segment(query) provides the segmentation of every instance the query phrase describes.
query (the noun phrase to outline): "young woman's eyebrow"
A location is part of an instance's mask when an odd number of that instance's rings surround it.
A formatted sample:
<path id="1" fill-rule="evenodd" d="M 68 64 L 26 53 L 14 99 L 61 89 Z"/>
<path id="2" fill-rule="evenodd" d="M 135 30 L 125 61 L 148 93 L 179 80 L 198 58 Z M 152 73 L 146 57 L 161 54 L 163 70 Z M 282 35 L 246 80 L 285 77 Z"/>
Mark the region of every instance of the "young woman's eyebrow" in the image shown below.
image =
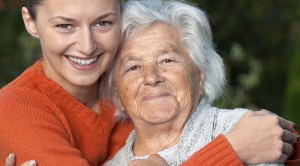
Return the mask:
<path id="1" fill-rule="evenodd" d="M 48 22 L 52 22 L 56 20 L 63 20 L 69 22 L 76 22 L 76 20 L 72 18 L 65 16 L 57 16 L 50 18 L 48 21 Z M 95 20 L 100 20 L 106 18 L 110 16 L 117 16 L 117 14 L 113 12 L 110 12 L 106 13 L 97 17 Z"/>

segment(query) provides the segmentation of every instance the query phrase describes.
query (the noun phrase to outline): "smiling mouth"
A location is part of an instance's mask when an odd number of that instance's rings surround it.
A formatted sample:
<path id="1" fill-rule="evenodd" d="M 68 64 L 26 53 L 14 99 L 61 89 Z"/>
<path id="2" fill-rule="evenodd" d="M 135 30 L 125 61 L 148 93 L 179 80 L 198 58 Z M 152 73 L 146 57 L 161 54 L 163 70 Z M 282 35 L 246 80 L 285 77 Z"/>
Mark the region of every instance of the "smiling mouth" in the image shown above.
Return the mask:
<path id="1" fill-rule="evenodd" d="M 160 93 L 162 94 L 152 95 L 148 95 L 143 97 L 143 100 L 150 100 L 162 98 L 170 96 L 170 94 L 166 93 Z"/>
<path id="2" fill-rule="evenodd" d="M 68 59 L 74 63 L 78 64 L 79 65 L 84 66 L 89 65 L 93 63 L 97 60 L 98 56 L 88 59 L 79 59 L 74 57 L 68 56 L 66 56 Z"/>

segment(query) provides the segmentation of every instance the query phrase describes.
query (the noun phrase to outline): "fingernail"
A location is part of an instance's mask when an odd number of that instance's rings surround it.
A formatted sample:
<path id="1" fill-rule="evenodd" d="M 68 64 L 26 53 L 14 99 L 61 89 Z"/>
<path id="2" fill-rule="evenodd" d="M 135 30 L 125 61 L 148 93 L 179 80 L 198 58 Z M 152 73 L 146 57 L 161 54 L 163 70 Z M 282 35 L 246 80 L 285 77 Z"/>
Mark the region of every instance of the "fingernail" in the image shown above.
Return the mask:
<path id="1" fill-rule="evenodd" d="M 32 160 L 28 161 L 28 166 L 36 166 L 36 161 L 35 160 Z"/>
<path id="2" fill-rule="evenodd" d="M 8 157 L 9 157 L 9 160 L 13 160 L 14 156 L 15 157 L 14 153 L 10 153 Z"/>
<path id="3" fill-rule="evenodd" d="M 297 129 L 297 126 L 294 122 L 293 124 L 293 128 L 296 129 Z"/>

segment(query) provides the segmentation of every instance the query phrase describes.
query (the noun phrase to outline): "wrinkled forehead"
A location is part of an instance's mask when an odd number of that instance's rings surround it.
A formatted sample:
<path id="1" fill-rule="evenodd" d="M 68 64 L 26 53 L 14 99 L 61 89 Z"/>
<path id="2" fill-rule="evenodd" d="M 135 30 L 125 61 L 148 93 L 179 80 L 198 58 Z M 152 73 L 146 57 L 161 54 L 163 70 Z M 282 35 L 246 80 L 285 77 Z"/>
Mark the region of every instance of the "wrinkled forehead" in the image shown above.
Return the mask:
<path id="1" fill-rule="evenodd" d="M 135 58 L 150 59 L 154 56 L 161 55 L 161 54 L 173 52 L 174 53 L 182 54 L 183 50 L 181 39 L 179 34 L 177 30 L 165 24 L 161 23 L 157 23 L 145 29 L 141 29 L 133 31 L 130 35 L 126 37 L 123 42 L 119 57 L 121 61 L 135 57 Z"/>

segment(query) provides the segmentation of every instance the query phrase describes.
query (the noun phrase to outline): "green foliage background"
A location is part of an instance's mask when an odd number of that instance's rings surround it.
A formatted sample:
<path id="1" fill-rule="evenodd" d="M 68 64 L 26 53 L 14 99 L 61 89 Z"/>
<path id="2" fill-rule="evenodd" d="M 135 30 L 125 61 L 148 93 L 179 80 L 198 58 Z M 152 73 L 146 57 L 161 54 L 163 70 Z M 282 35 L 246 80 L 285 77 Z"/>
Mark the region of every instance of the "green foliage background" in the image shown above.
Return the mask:
<path id="1" fill-rule="evenodd" d="M 227 66 L 228 84 L 225 95 L 221 99 L 217 101 L 216 105 L 227 108 L 240 107 L 244 107 L 256 110 L 262 108 L 270 110 L 284 117 L 292 120 L 300 126 L 300 88 L 300 0 L 218 0 L 191 0 L 189 1 L 206 11 L 210 19 L 216 45 L 218 51 L 223 58 Z M 20 13 L 22 2 L 16 0 L 2 1 L 0 3 L 0 77 L 0 87 L 2 87 L 19 75 L 24 69 L 30 65 L 40 56 L 39 53 L 38 41 L 27 34 L 23 25 Z"/>

